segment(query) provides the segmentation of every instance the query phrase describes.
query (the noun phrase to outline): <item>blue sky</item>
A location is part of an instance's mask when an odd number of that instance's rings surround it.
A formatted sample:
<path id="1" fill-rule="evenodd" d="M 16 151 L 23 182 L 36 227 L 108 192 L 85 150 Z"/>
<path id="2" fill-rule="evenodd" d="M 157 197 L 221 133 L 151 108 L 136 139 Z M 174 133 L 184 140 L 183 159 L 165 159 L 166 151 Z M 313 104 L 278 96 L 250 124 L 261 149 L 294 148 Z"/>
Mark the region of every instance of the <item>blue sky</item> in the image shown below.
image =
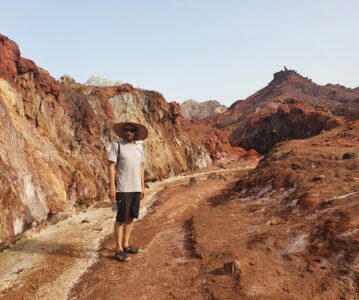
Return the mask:
<path id="1" fill-rule="evenodd" d="M 75 0 L 50 1 L 40 0 L 25 1 L 13 0 L 0 0 L 1 15 L 0 20 L 0 32 L 18 43 L 23 57 L 30 58 L 56 78 L 68 73 L 79 82 L 85 82 L 92 73 L 114 80 L 122 80 L 145 88 L 159 91 L 170 101 L 181 102 L 190 98 L 200 101 L 215 99 L 228 106 L 237 100 L 245 98 L 266 85 L 272 78 L 272 74 L 286 66 L 320 84 L 339 83 L 349 87 L 359 87 L 359 0 L 298 1 L 260 0 L 253 1 L 229 0 L 216 1 L 192 0 L 91 1 Z"/>

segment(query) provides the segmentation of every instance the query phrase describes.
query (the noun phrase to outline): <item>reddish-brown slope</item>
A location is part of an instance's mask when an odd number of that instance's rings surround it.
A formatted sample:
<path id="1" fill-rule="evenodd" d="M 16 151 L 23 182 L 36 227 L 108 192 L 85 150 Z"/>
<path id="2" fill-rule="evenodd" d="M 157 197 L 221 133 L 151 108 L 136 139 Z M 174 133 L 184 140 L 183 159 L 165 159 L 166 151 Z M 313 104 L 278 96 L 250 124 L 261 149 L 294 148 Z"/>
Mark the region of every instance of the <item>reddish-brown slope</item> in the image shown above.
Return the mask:
<path id="1" fill-rule="evenodd" d="M 247 201 L 257 207 L 255 213 L 264 216 L 270 226 L 291 229 L 286 233 L 281 234 L 276 229 L 270 230 L 271 235 L 276 234 L 277 248 L 283 247 L 286 239 L 293 238 L 293 243 L 284 254 L 283 259 L 289 260 L 293 264 L 298 264 L 298 258 L 307 263 L 307 272 L 315 272 L 319 279 L 316 284 L 317 293 L 322 292 L 333 298 L 357 299 L 353 298 L 359 291 L 358 273 L 359 243 L 359 122 L 349 122 L 344 125 L 306 140 L 295 140 L 288 142 L 283 142 L 271 150 L 268 154 L 250 174 L 238 181 L 235 188 L 228 193 L 226 200 Z M 265 246 L 275 241 L 267 235 L 263 235 L 264 239 L 256 242 Z"/>

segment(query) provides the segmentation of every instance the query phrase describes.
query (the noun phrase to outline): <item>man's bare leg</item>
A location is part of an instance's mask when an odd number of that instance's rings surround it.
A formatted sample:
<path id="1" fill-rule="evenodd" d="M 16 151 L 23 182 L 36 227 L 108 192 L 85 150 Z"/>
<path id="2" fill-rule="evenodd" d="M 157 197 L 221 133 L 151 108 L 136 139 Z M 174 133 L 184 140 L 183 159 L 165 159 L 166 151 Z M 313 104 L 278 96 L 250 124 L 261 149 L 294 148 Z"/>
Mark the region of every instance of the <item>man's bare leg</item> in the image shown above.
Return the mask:
<path id="1" fill-rule="evenodd" d="M 133 218 L 129 218 L 128 221 L 126 221 L 124 228 L 124 236 L 123 247 L 125 248 L 129 247 L 129 240 L 132 229 L 133 221 L 134 220 Z"/>
<path id="2" fill-rule="evenodd" d="M 121 252 L 123 251 L 122 242 L 123 233 L 124 225 L 126 223 L 122 222 L 115 221 L 114 228 L 114 232 L 116 247 L 116 253 Z"/>

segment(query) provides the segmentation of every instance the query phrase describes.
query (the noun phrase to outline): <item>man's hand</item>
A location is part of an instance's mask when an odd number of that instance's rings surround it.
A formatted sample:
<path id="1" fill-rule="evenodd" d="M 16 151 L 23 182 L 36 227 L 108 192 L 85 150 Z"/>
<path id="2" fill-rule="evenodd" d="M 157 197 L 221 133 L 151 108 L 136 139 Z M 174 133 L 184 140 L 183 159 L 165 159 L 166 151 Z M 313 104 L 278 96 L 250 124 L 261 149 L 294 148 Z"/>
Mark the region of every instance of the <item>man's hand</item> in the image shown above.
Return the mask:
<path id="1" fill-rule="evenodd" d="M 142 161 L 141 166 L 141 170 L 140 168 L 141 176 L 141 199 L 143 199 L 145 195 L 145 189 L 144 174 L 144 164 Z"/>
<path id="2" fill-rule="evenodd" d="M 111 184 L 110 187 L 108 195 L 109 195 L 110 200 L 114 203 L 116 199 L 116 189 L 115 185 Z"/>
<path id="3" fill-rule="evenodd" d="M 143 199 L 145 195 L 145 190 L 146 189 L 142 188 L 141 195 L 141 199 Z"/>

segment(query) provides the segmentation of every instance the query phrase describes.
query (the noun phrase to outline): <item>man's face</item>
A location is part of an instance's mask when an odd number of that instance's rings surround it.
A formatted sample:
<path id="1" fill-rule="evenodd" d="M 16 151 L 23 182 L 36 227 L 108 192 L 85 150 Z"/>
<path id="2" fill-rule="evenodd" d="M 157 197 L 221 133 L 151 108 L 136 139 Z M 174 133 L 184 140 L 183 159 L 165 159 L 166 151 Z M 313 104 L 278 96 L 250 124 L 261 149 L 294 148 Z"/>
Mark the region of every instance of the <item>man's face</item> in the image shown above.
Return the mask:
<path id="1" fill-rule="evenodd" d="M 125 125 L 123 129 L 124 131 L 124 135 L 127 140 L 128 141 L 132 141 L 134 140 L 137 129 L 135 126 L 130 125 L 126 125 L 126 127 Z"/>

